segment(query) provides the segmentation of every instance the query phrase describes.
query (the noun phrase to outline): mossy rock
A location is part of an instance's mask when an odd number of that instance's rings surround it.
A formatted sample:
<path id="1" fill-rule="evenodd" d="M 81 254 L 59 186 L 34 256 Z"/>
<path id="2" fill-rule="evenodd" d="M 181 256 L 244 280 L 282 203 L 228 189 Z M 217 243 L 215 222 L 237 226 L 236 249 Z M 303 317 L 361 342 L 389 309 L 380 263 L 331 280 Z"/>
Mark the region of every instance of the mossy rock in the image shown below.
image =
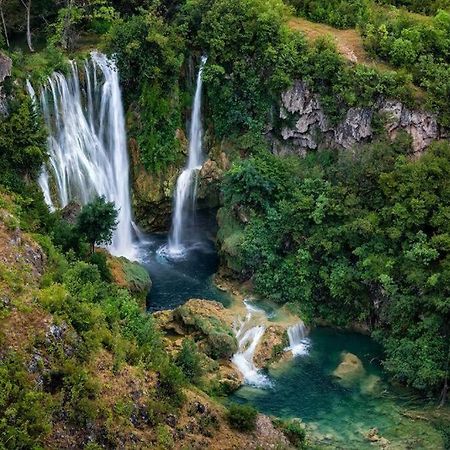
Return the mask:
<path id="1" fill-rule="evenodd" d="M 136 262 L 133 262 L 124 257 L 116 257 L 110 256 L 108 259 L 108 265 L 111 271 L 114 283 L 121 287 L 125 288 L 134 294 L 146 295 L 151 288 L 152 284 L 149 274 L 143 266 Z"/>

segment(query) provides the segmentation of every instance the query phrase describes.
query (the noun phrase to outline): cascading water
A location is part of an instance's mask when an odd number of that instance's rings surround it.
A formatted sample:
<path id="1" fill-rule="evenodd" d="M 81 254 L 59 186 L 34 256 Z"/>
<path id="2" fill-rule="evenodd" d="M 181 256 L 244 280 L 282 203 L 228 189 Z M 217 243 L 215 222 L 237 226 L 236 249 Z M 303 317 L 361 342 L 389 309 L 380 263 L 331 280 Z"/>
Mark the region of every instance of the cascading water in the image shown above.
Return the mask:
<path id="1" fill-rule="evenodd" d="M 55 209 L 51 196 L 49 184 L 49 179 L 48 172 L 45 166 L 43 166 L 40 174 L 38 178 L 38 183 L 44 195 L 44 199 L 50 210 L 50 211 L 54 211 Z M 38 104 L 36 94 L 34 89 L 32 85 L 28 79 L 26 81 L 26 88 L 32 102 L 33 108 L 35 112 L 38 110 Z"/>
<path id="2" fill-rule="evenodd" d="M 253 325 L 255 323 L 265 321 L 266 316 L 263 310 L 254 307 L 246 302 L 244 302 L 248 312 L 244 321 L 240 321 L 235 331 L 238 344 L 238 351 L 233 355 L 232 362 L 241 373 L 243 375 L 245 383 L 256 386 L 261 387 L 270 385 L 270 381 L 255 365 L 253 359 L 256 348 L 265 331 L 265 326 L 261 324 Z"/>
<path id="3" fill-rule="evenodd" d="M 118 211 L 118 224 L 114 234 L 110 251 L 114 254 L 134 259 L 133 232 L 129 182 L 129 166 L 126 141 L 125 121 L 117 68 L 114 62 L 101 53 L 92 52 L 91 57 L 84 65 L 84 76 L 80 75 L 77 63 L 71 60 L 69 77 L 55 71 L 49 78 L 46 86 L 41 92 L 40 103 L 49 133 L 48 143 L 49 157 L 49 166 L 44 168 L 39 181 L 49 207 L 54 208 L 54 203 L 51 197 L 48 180 L 49 175 L 56 186 L 59 207 L 64 207 L 71 201 L 76 201 L 84 205 L 96 196 L 104 196 L 109 201 L 113 201 Z"/>
<path id="4" fill-rule="evenodd" d="M 202 74 L 204 66 L 206 62 L 206 56 L 202 57 L 196 81 L 196 89 L 192 108 L 189 140 L 188 161 L 186 166 L 178 178 L 176 188 L 174 199 L 174 210 L 172 220 L 172 225 L 167 248 L 164 250 L 172 257 L 176 257 L 183 256 L 185 251 L 186 231 L 186 226 L 189 219 L 189 214 L 194 210 L 196 197 L 197 178 L 197 174 L 203 162 L 202 140 L 203 134 L 201 116 L 202 84 Z"/>
<path id="5" fill-rule="evenodd" d="M 309 340 L 307 337 L 308 330 L 305 325 L 302 321 L 294 325 L 289 327 L 287 331 L 289 342 L 289 346 L 284 350 L 291 351 L 293 356 L 306 355 L 308 351 L 310 344 Z"/>

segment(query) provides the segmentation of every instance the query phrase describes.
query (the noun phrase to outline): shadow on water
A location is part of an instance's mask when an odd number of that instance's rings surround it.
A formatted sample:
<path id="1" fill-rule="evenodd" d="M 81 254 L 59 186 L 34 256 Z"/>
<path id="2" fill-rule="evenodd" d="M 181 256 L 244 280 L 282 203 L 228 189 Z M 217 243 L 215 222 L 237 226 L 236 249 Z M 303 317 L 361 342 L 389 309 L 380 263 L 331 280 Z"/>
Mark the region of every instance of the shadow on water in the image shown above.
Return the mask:
<path id="1" fill-rule="evenodd" d="M 197 214 L 195 224 L 190 233 L 191 239 L 186 245 L 186 252 L 183 258 L 170 258 L 161 251 L 166 246 L 168 238 L 167 234 L 146 234 L 140 248 L 140 255 L 141 263 L 147 268 L 152 280 L 152 288 L 147 299 L 147 307 L 150 312 L 165 309 L 174 308 L 184 303 L 191 298 L 197 298 L 221 301 L 226 307 L 230 302 L 228 295 L 216 288 L 211 280 L 218 267 L 219 261 L 214 241 L 217 227 L 215 219 L 215 211 L 202 211 Z"/>

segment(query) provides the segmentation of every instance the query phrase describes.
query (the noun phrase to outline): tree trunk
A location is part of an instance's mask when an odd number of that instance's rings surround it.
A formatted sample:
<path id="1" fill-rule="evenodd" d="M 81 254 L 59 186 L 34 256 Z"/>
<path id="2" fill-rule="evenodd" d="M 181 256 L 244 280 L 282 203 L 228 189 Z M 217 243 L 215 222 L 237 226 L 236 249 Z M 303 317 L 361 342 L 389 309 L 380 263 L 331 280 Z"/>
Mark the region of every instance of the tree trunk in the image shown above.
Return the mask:
<path id="1" fill-rule="evenodd" d="M 27 28 L 26 34 L 28 47 L 29 47 L 30 52 L 34 52 L 34 49 L 32 45 L 31 30 L 31 23 L 30 25 L 31 19 L 31 1 L 33 0 L 28 0 L 28 4 L 27 2 L 26 4 L 24 0 L 21 0 L 22 3 L 26 10 Z"/>
<path id="2" fill-rule="evenodd" d="M 440 399 L 439 407 L 443 407 L 445 404 L 448 394 L 449 387 L 448 385 L 449 371 L 450 351 L 450 347 L 449 350 L 446 363 L 446 372 L 443 389 L 442 388 Z"/>
<path id="3" fill-rule="evenodd" d="M 94 254 L 95 250 L 95 242 L 91 243 L 91 254 Z"/>
<path id="4" fill-rule="evenodd" d="M 10 46 L 7 30 L 6 23 L 4 16 L 3 7 L 3 1 L 0 1 L 0 14 L 4 31 L 4 34 L 7 47 L 9 48 Z"/>

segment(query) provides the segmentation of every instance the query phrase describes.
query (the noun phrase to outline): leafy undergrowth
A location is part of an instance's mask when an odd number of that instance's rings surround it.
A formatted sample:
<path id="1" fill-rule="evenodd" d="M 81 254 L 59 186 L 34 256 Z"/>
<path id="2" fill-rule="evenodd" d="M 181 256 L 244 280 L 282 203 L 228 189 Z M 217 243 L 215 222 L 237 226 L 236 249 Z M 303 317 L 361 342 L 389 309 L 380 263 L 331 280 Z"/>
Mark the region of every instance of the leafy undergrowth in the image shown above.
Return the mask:
<path id="1" fill-rule="evenodd" d="M 37 234 L 30 235 L 19 229 L 20 220 L 13 215 L 20 214 L 12 198 L 1 196 L 0 221 L 0 447 L 8 449 L 33 448 L 212 448 L 267 448 L 275 443 L 260 438 L 257 430 L 246 434 L 233 430 L 227 420 L 227 410 L 192 384 L 198 371 L 193 372 L 192 345 L 183 345 L 185 352 L 178 357 L 167 352 L 163 337 L 150 316 L 141 308 L 139 295 L 133 287 L 115 284 L 113 274 L 108 273 L 102 257 L 91 255 L 87 262 L 76 257 L 73 251 L 63 254 L 53 244 L 50 237 Z M 120 262 L 126 283 L 147 282 L 138 267 L 126 261 L 112 259 L 113 264 Z"/>
<path id="2" fill-rule="evenodd" d="M 370 57 L 364 48 L 362 38 L 359 32 L 355 29 L 338 29 L 326 24 L 313 22 L 301 17 L 291 17 L 288 22 L 289 28 L 293 30 L 303 32 L 308 39 L 313 41 L 321 37 L 330 36 L 333 40 L 339 53 L 347 59 L 353 62 L 357 62 L 375 66 L 381 69 L 386 67 L 386 66 Z"/>

